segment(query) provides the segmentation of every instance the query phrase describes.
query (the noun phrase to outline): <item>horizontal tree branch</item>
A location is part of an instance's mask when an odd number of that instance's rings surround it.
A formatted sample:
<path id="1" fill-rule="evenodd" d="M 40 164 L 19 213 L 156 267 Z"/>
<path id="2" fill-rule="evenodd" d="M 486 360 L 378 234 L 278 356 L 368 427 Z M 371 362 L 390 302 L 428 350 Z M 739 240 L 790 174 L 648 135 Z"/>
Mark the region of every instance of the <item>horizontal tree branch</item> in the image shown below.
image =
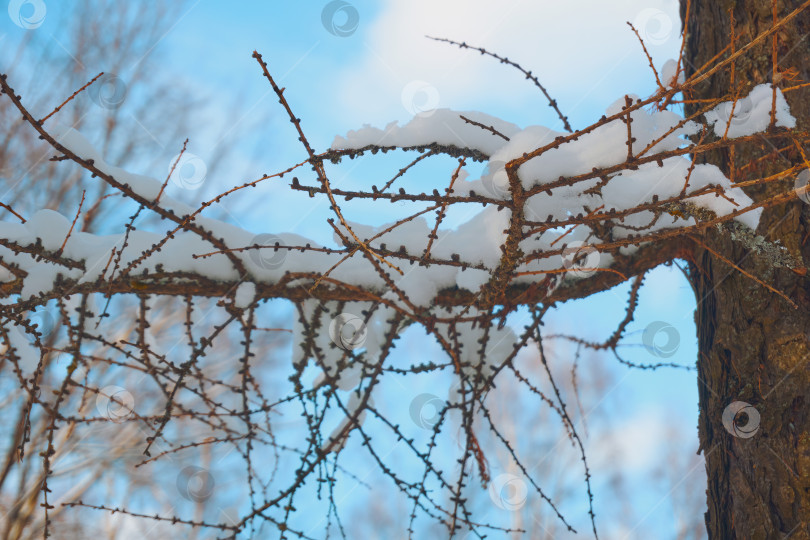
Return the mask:
<path id="1" fill-rule="evenodd" d="M 257 282 L 247 279 L 240 281 L 219 281 L 194 273 L 152 273 L 147 277 L 124 276 L 108 280 L 79 283 L 78 280 L 59 278 L 52 290 L 38 297 L 22 300 L 13 305 L 5 306 L 1 310 L 16 312 L 32 309 L 52 299 L 63 298 L 72 295 L 97 293 L 107 295 L 129 294 L 191 297 L 230 298 L 241 283 L 250 282 L 256 286 L 256 299 L 285 299 L 297 302 L 309 299 L 325 301 L 380 301 L 386 290 L 367 290 L 329 278 L 324 279 L 320 272 L 307 273 L 289 273 L 283 281 L 276 283 Z M 610 268 L 616 272 L 600 272 L 586 279 L 566 280 L 548 295 L 540 282 L 531 284 L 511 284 L 502 296 L 495 298 L 497 304 L 512 306 L 559 302 L 582 298 L 606 290 L 659 265 L 679 258 L 690 260 L 694 244 L 686 238 L 677 237 L 661 242 L 643 245 L 632 255 L 615 254 Z M 434 304 L 447 307 L 474 305 L 478 296 L 476 292 L 458 288 L 440 290 Z M 22 292 L 24 277 L 0 285 L 0 296 L 18 295 Z M 320 278 L 320 284 L 313 286 Z"/>

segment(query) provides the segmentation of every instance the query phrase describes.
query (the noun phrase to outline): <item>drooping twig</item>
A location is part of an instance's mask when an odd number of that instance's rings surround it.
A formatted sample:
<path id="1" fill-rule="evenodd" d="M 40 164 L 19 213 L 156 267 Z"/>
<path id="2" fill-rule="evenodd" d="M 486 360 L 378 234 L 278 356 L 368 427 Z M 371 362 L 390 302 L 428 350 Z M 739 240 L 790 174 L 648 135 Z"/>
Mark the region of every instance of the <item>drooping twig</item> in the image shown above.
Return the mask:
<path id="1" fill-rule="evenodd" d="M 568 121 L 567 117 L 563 115 L 558 106 L 556 100 L 552 99 L 549 93 L 532 72 L 526 70 L 521 66 L 505 57 L 490 52 L 483 48 L 468 45 L 466 42 L 457 42 L 449 39 L 426 36 L 426 38 L 455 45 L 463 49 L 471 49 L 496 59 L 503 63 L 515 68 L 525 75 L 526 79 L 531 80 L 540 90 L 549 102 L 549 106 L 553 108 L 562 122 L 565 130 L 569 132 L 573 131 Z"/>

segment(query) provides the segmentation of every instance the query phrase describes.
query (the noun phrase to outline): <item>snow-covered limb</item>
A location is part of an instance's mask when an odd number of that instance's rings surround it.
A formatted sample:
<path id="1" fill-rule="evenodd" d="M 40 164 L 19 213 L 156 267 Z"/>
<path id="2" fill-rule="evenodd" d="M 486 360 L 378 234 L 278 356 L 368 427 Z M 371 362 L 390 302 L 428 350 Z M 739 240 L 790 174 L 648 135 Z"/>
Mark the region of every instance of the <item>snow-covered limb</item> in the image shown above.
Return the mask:
<path id="1" fill-rule="evenodd" d="M 356 294 L 361 290 L 409 312 L 435 304 L 443 291 L 460 289 L 476 294 L 500 271 L 501 296 L 515 286 L 543 283 L 544 292 L 525 301 L 539 302 L 569 277 L 579 280 L 608 272 L 627 278 L 627 268 L 612 268 L 616 255 L 630 255 L 642 244 L 675 236 L 661 231 L 694 231 L 707 226 L 707 219 L 693 225 L 683 212 L 673 211 L 670 203 L 689 204 L 712 211 L 718 222 L 729 216 L 754 229 L 762 212 L 713 165 L 695 165 L 686 155 L 702 150 L 683 139 L 700 131 L 700 119 L 684 119 L 672 111 L 642 108 L 654 100 L 628 96 L 616 101 L 595 125 L 568 135 L 538 125 L 524 128 L 479 112 L 442 109 L 421 114 L 401 127 L 393 123 L 383 130 L 367 127 L 335 139 L 331 152 L 361 151 L 368 148 L 463 148 L 488 158 L 485 174 L 473 180 L 464 172 L 448 193 L 414 194 L 414 201 L 447 205 L 480 200 L 481 211 L 455 229 L 438 229 L 433 236 L 424 209 L 407 220 L 376 227 L 343 219 L 333 225 L 340 248 L 327 248 L 292 233 L 255 234 L 212 219 L 162 193 L 161 182 L 108 165 L 86 139 L 72 129 L 58 125 L 46 130 L 23 106 L 3 78 L 2 87 L 32 126 L 59 152 L 177 226 L 169 237 L 137 230 L 118 236 L 98 237 L 83 233 L 68 234 L 70 221 L 52 211 L 39 212 L 27 224 L 5 223 L 0 228 L 4 264 L 18 272 L 5 277 L 24 302 L 40 295 L 52 298 L 57 281 L 78 286 L 95 282 L 125 292 L 127 277 L 133 290 L 193 291 L 193 277 L 227 286 L 244 280 L 254 283 L 259 298 L 315 280 L 321 286 L 315 290 L 339 299 L 341 286 Z M 721 103 L 706 113 L 704 127 L 713 126 L 716 133 L 726 132 L 722 115 L 735 111 L 726 143 L 766 130 L 770 116 L 771 88 L 761 84 L 739 103 Z M 775 116 L 778 126 L 791 127 L 795 124 L 779 91 Z M 332 197 L 353 196 L 326 186 L 303 188 L 295 179 L 297 189 L 315 189 Z M 503 268 L 505 248 L 511 240 L 514 259 L 510 269 Z M 514 170 L 520 185 L 510 185 L 508 170 Z M 511 295 L 490 300 L 507 304 L 515 298 Z M 52 255 L 64 243 L 56 265 Z M 358 195 L 375 198 L 384 194 L 371 192 Z M 430 243 L 430 256 L 419 257 Z M 225 287 L 214 287 L 211 294 L 217 294 Z"/>
<path id="2" fill-rule="evenodd" d="M 473 324 L 492 316 L 491 307 L 544 304 L 590 295 L 678 257 L 689 258 L 690 234 L 733 220 L 755 230 L 764 204 L 755 204 L 713 165 L 697 165 L 686 155 L 735 144 L 768 128 L 772 90 L 761 84 L 737 107 L 735 102 L 718 103 L 701 118 L 686 118 L 654 106 L 678 88 L 674 83 L 646 101 L 630 95 L 616 101 L 595 124 L 568 135 L 540 126 L 522 127 L 480 112 L 443 109 L 422 113 L 403 126 L 392 123 L 383 130 L 367 127 L 336 138 L 329 153 L 315 155 L 280 90 L 276 90 L 310 155 L 321 186 L 302 186 L 296 177 L 291 187 L 327 195 L 340 222 L 331 221 L 338 247 L 321 246 L 294 233 L 256 234 L 201 215 L 210 202 L 195 210 L 165 195 L 161 182 L 112 167 L 78 132 L 60 124 L 46 130 L 27 110 L 2 77 L 0 84 L 26 119 L 58 152 L 176 226 L 166 235 L 129 228 L 125 234 L 102 236 L 76 232 L 67 218 L 45 209 L 23 223 L 0 222 L 0 255 L 4 268 L 6 306 L 18 314 L 52 299 L 83 293 L 232 297 L 232 305 L 239 311 L 268 298 L 287 298 L 303 304 L 305 326 L 320 327 L 309 341 L 301 339 L 304 326 L 296 332 L 300 362 L 325 350 L 321 366 L 332 387 L 355 388 L 362 372 L 341 366 L 348 359 L 342 341 L 306 315 L 318 305 L 349 306 L 365 332 L 371 327 L 366 356 L 375 357 L 383 325 L 395 312 L 423 324 L 449 352 L 453 350 L 447 324 Z M 428 154 L 466 155 L 489 161 L 482 177 L 470 179 L 461 162 L 445 194 L 372 191 L 349 193 L 330 187 L 324 162 L 367 151 L 385 149 L 428 149 Z M 409 217 L 381 227 L 347 220 L 338 208 L 336 197 L 358 197 L 429 204 Z M 480 205 L 480 210 L 456 229 L 430 225 L 425 215 L 461 203 Z M 457 372 L 473 364 L 468 356 L 476 339 L 456 341 L 459 350 L 452 354 Z M 790 128 L 796 124 L 777 90 L 775 125 Z M 712 128 L 722 140 L 695 145 L 684 138 Z M 793 137 L 783 130 L 767 137 Z M 454 315 L 454 306 L 469 306 Z M 266 77 L 275 84 L 263 63 Z"/>
<path id="3" fill-rule="evenodd" d="M 736 143 L 769 127 L 771 90 L 761 84 L 742 100 L 744 107 L 726 102 L 709 109 L 703 121 L 644 106 L 665 98 L 672 88 L 644 101 L 632 95 L 616 101 L 594 125 L 568 135 L 538 125 L 524 128 L 479 112 L 444 109 L 423 113 L 401 127 L 393 123 L 383 130 L 367 127 L 336 138 L 329 152 L 309 158 L 320 172 L 321 186 L 303 186 L 295 177 L 292 188 L 348 199 L 358 197 L 429 204 L 406 219 L 382 226 L 351 222 L 337 212 L 341 222 L 331 222 L 339 247 L 326 247 L 293 233 L 256 234 L 201 215 L 210 202 L 195 210 L 165 195 L 161 182 L 112 167 L 76 130 L 58 124 L 45 131 L 1 78 L 2 87 L 35 129 L 62 154 L 176 226 L 168 235 L 130 229 L 124 234 L 101 236 L 71 231 L 72 222 L 54 211 L 42 210 L 23 223 L 0 222 L 0 245 L 6 309 L 19 314 L 53 299 L 87 293 L 231 297 L 235 309 L 244 309 L 264 299 L 285 298 L 302 303 L 305 325 L 296 330 L 297 363 L 322 353 L 321 368 L 332 386 L 353 389 L 362 377 L 357 363 L 353 369 L 343 366 L 350 356 L 330 327 L 308 319 L 316 306 L 343 306 L 363 327 L 366 357 L 374 358 L 384 340 L 380 335 L 393 312 L 423 323 L 451 353 L 450 324 L 471 324 L 491 317 L 490 307 L 545 304 L 588 296 L 676 258 L 690 258 L 690 233 L 736 221 L 739 227 L 755 229 L 764 204 L 755 205 L 713 165 L 697 165 L 686 155 Z M 351 193 L 331 188 L 325 181 L 324 162 L 376 148 L 429 149 L 428 154 L 470 155 L 489 160 L 483 176 L 472 180 L 459 164 L 457 178 L 443 194 L 388 193 L 378 190 Z M 481 210 L 455 229 L 431 226 L 425 216 L 453 204 L 478 204 Z M 734 113 L 728 137 L 709 144 L 691 144 L 684 137 L 712 127 L 721 136 L 732 109 Z M 460 349 L 452 355 L 458 372 L 475 363 L 468 357 L 480 335 L 457 342 Z M 795 122 L 778 92 L 776 126 L 793 127 Z M 780 246 L 770 246 L 793 269 L 801 268 Z M 305 327 L 318 328 L 309 341 L 302 339 Z M 475 306 L 453 315 L 454 306 Z M 791 137 L 783 130 L 768 137 Z M 515 339 L 498 339 L 511 345 Z"/>
<path id="4" fill-rule="evenodd" d="M 733 238 L 799 272 L 804 268 L 788 251 L 761 241 L 754 233 L 764 208 L 797 198 L 793 191 L 756 204 L 715 166 L 695 163 L 695 155 L 761 138 L 795 140 L 801 137 L 779 89 L 771 111 L 772 88 L 761 84 L 743 99 L 710 103 L 701 114 L 686 118 L 662 107 L 690 83 L 667 67 L 661 91 L 650 97 L 622 96 L 593 125 L 567 134 L 542 126 L 522 126 L 475 111 L 434 110 L 421 114 L 403 125 L 393 123 L 380 130 L 366 126 L 336 139 L 328 151 L 318 154 L 310 147 L 300 123 L 260 57 L 256 55 L 309 156 L 304 162 L 273 176 L 282 177 L 309 163 L 316 174 L 310 182 L 292 178 L 290 188 L 327 198 L 334 218 L 327 221 L 336 241 L 327 246 L 287 231 L 256 233 L 205 216 L 207 207 L 240 188 L 236 187 L 195 209 L 164 194 L 165 183 L 112 166 L 78 133 L 70 127 L 36 121 L 2 77 L 0 85 L 26 120 L 57 153 L 60 160 L 70 160 L 169 224 L 169 233 L 148 232 L 128 223 L 119 234 L 103 236 L 74 231 L 71 219 L 49 210 L 0 224 L 0 291 L 5 295 L 0 312 L 7 318 L 2 337 L 22 384 L 35 379 L 45 353 L 44 338 L 56 339 L 45 325 L 33 326 L 33 308 L 56 303 L 59 319 L 69 319 L 76 309 L 82 319 L 69 329 L 73 340 L 92 339 L 111 347 L 137 346 L 147 369 L 155 370 L 150 354 L 171 366 L 165 372 L 167 402 L 148 439 L 147 452 L 178 417 L 175 405 L 183 390 L 193 385 L 199 363 L 230 325 L 242 327 L 241 406 L 228 410 L 250 425 L 251 349 L 258 328 L 253 315 L 264 299 L 287 298 L 295 304 L 299 314 L 292 330 L 294 393 L 283 401 L 302 401 L 311 442 L 301 453 L 300 479 L 359 438 L 372 449 L 362 421 L 373 417 L 386 422 L 372 401 L 382 373 L 452 372 L 459 384 L 448 395 L 437 425 L 459 412 L 466 442 L 463 460 L 475 461 L 485 482 L 489 477 L 472 419 L 500 374 L 514 372 L 518 352 L 543 341 L 538 329 L 544 312 L 551 304 L 599 292 L 676 258 L 691 258 L 697 233 L 716 227 L 734 234 Z M 355 192 L 336 189 L 329 179 L 329 163 L 370 151 L 422 152 L 385 185 Z M 186 302 L 185 325 L 190 351 L 178 364 L 165 360 L 145 328 L 153 297 L 180 297 Z M 104 314 L 84 303 L 89 297 L 138 297 L 137 342 L 84 330 L 102 325 Z M 389 355 L 397 339 L 414 323 L 445 352 L 448 362 L 394 365 Z M 408 183 L 410 166 L 435 155 L 459 159 L 439 185 L 448 188 L 421 194 Z M 368 223 L 346 210 L 350 199 L 371 199 L 383 204 L 406 201 L 414 208 L 409 216 L 387 224 Z M 193 304 L 202 297 L 217 298 L 228 315 L 197 340 L 193 328 L 204 318 Z M 461 497 L 395 424 L 386 424 L 426 465 L 426 476 L 435 477 L 459 502 Z M 452 228 L 442 223 L 448 208 L 455 204 L 471 209 L 468 220 Z M 520 305 L 530 306 L 531 323 L 521 332 L 505 321 Z M 554 409 L 572 438 L 577 433 L 558 394 L 556 403 L 533 388 Z M 279 503 L 298 488 L 292 487 L 253 507 L 246 521 Z M 413 494 L 414 504 L 439 515 L 446 510 L 422 490 Z M 487 161 L 482 175 L 471 175 L 467 160 Z M 615 350 L 626 323 L 602 348 Z M 67 304 L 81 295 L 81 308 Z M 325 414 L 307 411 L 307 402 Z M 338 419 L 325 413 L 337 409 Z"/>

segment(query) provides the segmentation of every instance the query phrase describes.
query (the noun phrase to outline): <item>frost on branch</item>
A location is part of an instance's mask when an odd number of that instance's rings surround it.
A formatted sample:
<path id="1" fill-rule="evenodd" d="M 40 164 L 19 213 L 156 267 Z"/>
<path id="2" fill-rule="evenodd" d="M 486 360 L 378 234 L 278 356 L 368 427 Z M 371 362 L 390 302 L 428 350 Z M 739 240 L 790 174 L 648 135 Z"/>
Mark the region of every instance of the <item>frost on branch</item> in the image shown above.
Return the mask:
<path id="1" fill-rule="evenodd" d="M 409 530 L 423 517 L 451 531 L 509 531 L 509 525 L 476 522 L 468 504 L 474 477 L 487 486 L 498 468 L 492 456 L 505 454 L 566 531 L 575 528 L 522 463 L 518 442 L 492 418 L 488 400 L 511 381 L 551 412 L 583 465 L 587 508 L 575 523 L 596 531 L 589 470 L 583 444 L 566 404 L 570 396 L 552 375 L 556 366 L 544 347 L 543 317 L 556 302 L 583 297 L 632 279 L 626 318 L 606 342 L 577 344 L 616 353 L 634 311 L 645 271 L 689 254 L 705 229 L 716 228 L 797 272 L 802 268 L 782 247 L 769 244 L 754 234 L 764 208 L 796 199 L 794 191 L 757 204 L 716 166 L 695 162 L 702 153 L 759 140 L 796 142 L 799 137 L 781 90 L 759 84 L 746 96 L 721 96 L 687 119 L 672 110 L 673 100 L 694 85 L 672 61 L 664 66 L 661 89 L 648 98 L 621 96 L 591 126 L 571 132 L 515 124 L 480 112 L 443 109 L 423 113 L 401 126 L 365 127 L 335 139 L 330 149 L 317 154 L 261 56 L 254 54 L 308 155 L 289 169 L 238 185 L 194 209 L 167 195 L 166 180 L 131 174 L 108 163 L 79 133 L 67 126 L 36 120 L 2 77 L 2 90 L 34 130 L 54 149 L 57 161 L 71 161 L 139 206 L 110 236 L 81 232 L 74 217 L 48 210 L 8 219 L 0 224 L 0 279 L 5 353 L 33 411 L 40 404 L 50 437 L 64 420 L 91 425 L 80 399 L 92 395 L 117 411 L 114 422 L 131 420 L 144 430 L 138 444 L 146 457 L 136 466 L 158 467 L 164 457 L 196 448 L 204 441 L 232 444 L 244 461 L 250 500 L 235 523 L 198 525 L 241 533 L 266 520 L 302 536 L 308 519 L 294 507 L 325 476 L 331 486 L 358 454 L 379 466 L 411 509 Z M 291 188 L 328 201 L 333 243 L 327 246 L 287 231 L 249 231 L 205 215 L 209 206 L 260 182 L 287 180 Z M 378 151 L 410 156 L 391 178 L 358 191 L 343 190 L 330 179 L 332 163 Z M 440 404 L 429 422 L 418 415 L 421 439 L 391 417 L 408 409 L 388 384 L 395 377 L 407 391 L 412 381 L 432 375 L 452 377 L 454 384 L 429 395 Z M 152 399 L 116 401 L 118 385 L 104 386 L 93 370 L 104 361 L 122 372 L 135 369 L 148 374 L 156 387 Z M 269 335 L 290 334 L 292 347 L 283 377 L 274 377 L 272 390 L 262 386 L 260 373 L 271 361 Z M 384 224 L 370 223 L 352 208 L 354 200 L 371 200 L 382 206 L 405 202 L 411 210 L 407 217 Z M 410 169 L 433 157 L 454 163 L 430 194 L 415 190 Z M 399 442 L 421 471 L 399 470 L 378 447 L 380 432 Z M 399 356 L 393 351 L 407 333 L 418 334 L 443 354 Z M 290 300 L 295 314 L 279 328 L 264 324 L 273 299 Z M 302 418 L 294 442 L 275 439 L 275 415 Z M 269 479 L 255 463 L 255 445 L 272 448 L 276 468 Z M 54 375 L 47 360 L 56 350 L 72 358 L 66 372 Z M 165 227 L 149 231 L 135 225 L 141 212 L 157 215 Z M 470 217 L 453 228 L 443 222 L 451 207 L 465 207 Z M 522 354 L 544 369 L 544 380 L 523 373 Z M 43 497 L 53 471 L 45 439 Z M 37 397 L 46 378 L 57 396 L 49 403 Z M 70 500 L 64 504 L 106 510 L 104 506 Z M 150 328 L 157 320 L 170 321 L 165 333 Z M 437 453 L 453 455 L 451 465 L 437 463 Z M 44 309 L 51 315 L 47 325 L 35 320 Z M 484 162 L 483 174 L 472 173 L 472 162 Z M 636 367 L 685 366 L 664 362 Z M 457 440 L 437 449 L 449 433 Z"/>

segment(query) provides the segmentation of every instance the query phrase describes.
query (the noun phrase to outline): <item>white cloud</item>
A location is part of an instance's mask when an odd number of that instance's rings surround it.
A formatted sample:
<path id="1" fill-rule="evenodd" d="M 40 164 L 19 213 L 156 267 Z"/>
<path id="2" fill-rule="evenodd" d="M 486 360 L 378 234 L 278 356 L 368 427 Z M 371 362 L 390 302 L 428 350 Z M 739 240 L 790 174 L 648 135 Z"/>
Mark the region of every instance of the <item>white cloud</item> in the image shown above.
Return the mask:
<path id="1" fill-rule="evenodd" d="M 469 108 L 490 105 L 516 110 L 530 105 L 540 110 L 526 118 L 525 123 L 537 122 L 539 115 L 551 112 L 538 90 L 518 72 L 478 53 L 425 39 L 425 35 L 443 37 L 484 47 L 518 62 L 535 73 L 562 107 L 570 111 L 586 98 L 606 104 L 644 82 L 653 81 L 642 50 L 626 21 L 636 22 L 659 67 L 668 58 L 676 54 L 680 43 L 680 23 L 677 0 L 580 0 L 533 2 L 522 0 L 503 0 L 497 3 L 486 0 L 414 0 L 399 2 L 390 0 L 362 36 L 367 53 L 361 62 L 343 71 L 337 86 L 348 118 L 378 123 L 395 118 L 408 118 L 415 105 L 411 99 L 433 102 L 438 94 L 438 107 Z M 433 85 L 436 90 L 411 98 L 407 89 L 404 104 L 402 94 L 415 80 Z"/>

